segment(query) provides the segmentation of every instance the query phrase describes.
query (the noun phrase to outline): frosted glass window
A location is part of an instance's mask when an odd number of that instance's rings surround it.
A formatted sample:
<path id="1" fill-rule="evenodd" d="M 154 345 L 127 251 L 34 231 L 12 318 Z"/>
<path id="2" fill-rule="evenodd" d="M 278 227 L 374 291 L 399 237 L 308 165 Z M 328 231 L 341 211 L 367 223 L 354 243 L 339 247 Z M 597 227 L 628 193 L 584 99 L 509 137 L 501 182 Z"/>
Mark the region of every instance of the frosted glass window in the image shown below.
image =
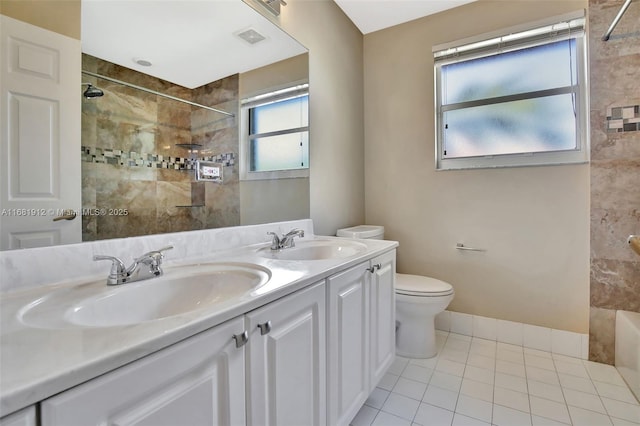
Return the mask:
<path id="1" fill-rule="evenodd" d="M 250 171 L 279 170 L 288 170 L 308 167 L 308 132 L 298 132 L 294 133 L 256 138 L 251 140 L 251 156 Z"/>
<path id="2" fill-rule="evenodd" d="M 576 149 L 576 129 L 573 96 L 568 94 L 554 96 L 514 101 L 449 111 L 444 113 L 443 120 L 445 124 L 443 150 L 443 157 L 450 158 L 555 151 Z"/>
<path id="3" fill-rule="evenodd" d="M 442 66 L 442 101 L 443 105 L 509 95 L 571 86 L 577 82 L 576 67 L 576 39 L 571 39 L 548 44 L 446 65 Z"/>
<path id="4" fill-rule="evenodd" d="M 584 27 L 585 19 L 582 11 L 528 28 L 506 29 L 502 35 L 491 34 L 434 47 L 434 69 L 436 89 L 436 169 L 455 169 L 581 163 L 589 160 L 588 137 L 586 62 Z"/>
<path id="5" fill-rule="evenodd" d="M 256 107 L 251 109 L 250 118 L 251 127 L 250 134 L 261 134 L 288 129 L 298 128 L 308 126 L 308 96 L 305 96 L 281 101 Z"/>

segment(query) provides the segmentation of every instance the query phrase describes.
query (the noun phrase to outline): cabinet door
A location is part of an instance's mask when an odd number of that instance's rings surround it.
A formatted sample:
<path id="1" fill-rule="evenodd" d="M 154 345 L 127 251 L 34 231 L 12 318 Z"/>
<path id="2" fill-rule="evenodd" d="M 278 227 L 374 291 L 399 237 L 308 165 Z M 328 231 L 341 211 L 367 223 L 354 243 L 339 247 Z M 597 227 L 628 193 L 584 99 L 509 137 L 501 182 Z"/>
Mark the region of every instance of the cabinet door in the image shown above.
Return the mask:
<path id="1" fill-rule="evenodd" d="M 247 346 L 247 414 L 248 425 L 301 426 L 326 425 L 326 373 L 325 294 L 324 281 L 247 314 L 246 321 L 250 336 Z"/>
<path id="2" fill-rule="evenodd" d="M 0 418 L 0 426 L 36 426 L 36 413 L 35 406 L 31 406 L 24 409 L 4 417 Z"/>
<path id="3" fill-rule="evenodd" d="M 371 335 L 370 348 L 371 375 L 370 390 L 376 387 L 395 358 L 395 288 L 396 254 L 395 250 L 379 256 L 371 260 L 371 266 L 380 265 L 370 277 L 371 281 L 370 289 L 371 311 Z"/>
<path id="4" fill-rule="evenodd" d="M 355 416 L 369 394 L 369 292 L 368 285 L 370 272 L 368 272 L 369 262 L 365 262 L 357 266 L 327 279 L 328 303 L 328 388 L 328 410 L 329 416 L 328 425 L 348 425 L 350 420 Z"/>
<path id="5" fill-rule="evenodd" d="M 244 386 L 244 348 L 237 348 L 232 336 L 245 330 L 243 318 L 237 318 L 114 371 L 44 401 L 41 405 L 41 426 L 58 425 L 64 426 L 79 425 L 83 426 L 96 425 L 147 425 L 151 426 L 170 425 L 241 425 L 245 423 Z"/>

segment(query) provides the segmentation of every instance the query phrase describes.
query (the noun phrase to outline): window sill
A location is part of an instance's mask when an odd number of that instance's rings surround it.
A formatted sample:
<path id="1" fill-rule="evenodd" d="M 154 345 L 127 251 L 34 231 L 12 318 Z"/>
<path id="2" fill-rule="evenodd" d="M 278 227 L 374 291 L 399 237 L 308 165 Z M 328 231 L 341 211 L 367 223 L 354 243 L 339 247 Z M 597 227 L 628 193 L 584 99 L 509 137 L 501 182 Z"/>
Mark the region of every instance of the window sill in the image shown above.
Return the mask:
<path id="1" fill-rule="evenodd" d="M 242 172 L 240 177 L 240 181 L 267 180 L 280 179 L 303 178 L 309 178 L 309 168 L 305 169 L 285 170 L 262 172 Z"/>

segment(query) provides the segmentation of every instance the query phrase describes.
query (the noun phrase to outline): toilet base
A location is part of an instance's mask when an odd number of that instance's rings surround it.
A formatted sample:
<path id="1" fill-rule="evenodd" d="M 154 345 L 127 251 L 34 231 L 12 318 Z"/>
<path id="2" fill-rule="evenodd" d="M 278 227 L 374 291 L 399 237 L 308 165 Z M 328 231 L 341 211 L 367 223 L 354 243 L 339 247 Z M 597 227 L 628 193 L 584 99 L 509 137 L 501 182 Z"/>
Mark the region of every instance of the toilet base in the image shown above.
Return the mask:
<path id="1" fill-rule="evenodd" d="M 423 319 L 419 327 L 412 327 L 410 322 L 398 320 L 399 324 L 396 337 L 396 354 L 400 356 L 409 358 L 426 359 L 434 357 L 437 355 L 436 335 L 435 330 L 434 317 Z"/>
<path id="2" fill-rule="evenodd" d="M 410 296 L 396 293 L 396 319 L 397 323 L 396 342 L 396 354 L 405 357 L 427 359 L 437 355 L 437 347 L 435 325 L 435 316 L 446 308 L 454 297 L 453 293 L 445 296 L 432 296 L 428 297 Z"/>

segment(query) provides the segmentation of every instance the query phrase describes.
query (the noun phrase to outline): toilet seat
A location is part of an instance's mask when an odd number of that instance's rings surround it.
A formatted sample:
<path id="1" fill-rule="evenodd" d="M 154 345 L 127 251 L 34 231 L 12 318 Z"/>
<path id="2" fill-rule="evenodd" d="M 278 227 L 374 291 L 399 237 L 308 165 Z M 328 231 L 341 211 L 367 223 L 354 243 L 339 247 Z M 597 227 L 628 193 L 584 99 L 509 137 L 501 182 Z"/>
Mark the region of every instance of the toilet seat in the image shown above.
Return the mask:
<path id="1" fill-rule="evenodd" d="M 416 275 L 404 274 L 396 274 L 396 294 L 420 297 L 439 297 L 452 295 L 454 292 L 453 287 L 448 283 L 434 278 Z"/>

